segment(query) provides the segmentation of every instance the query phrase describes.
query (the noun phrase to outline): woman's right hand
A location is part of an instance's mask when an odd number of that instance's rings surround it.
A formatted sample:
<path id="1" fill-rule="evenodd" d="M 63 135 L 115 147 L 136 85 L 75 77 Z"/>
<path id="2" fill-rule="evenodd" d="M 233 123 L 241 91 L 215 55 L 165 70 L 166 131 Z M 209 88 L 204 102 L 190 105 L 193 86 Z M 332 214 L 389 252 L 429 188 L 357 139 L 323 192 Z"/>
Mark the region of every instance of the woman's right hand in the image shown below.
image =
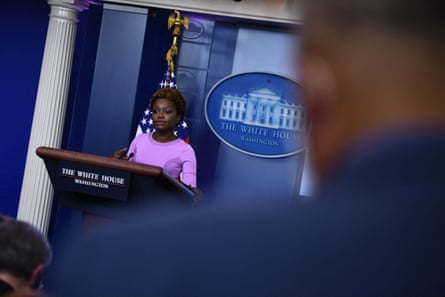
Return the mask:
<path id="1" fill-rule="evenodd" d="M 121 149 L 120 149 L 114 152 L 113 151 L 112 158 L 121 159 L 126 159 L 127 148 L 126 147 Z"/>

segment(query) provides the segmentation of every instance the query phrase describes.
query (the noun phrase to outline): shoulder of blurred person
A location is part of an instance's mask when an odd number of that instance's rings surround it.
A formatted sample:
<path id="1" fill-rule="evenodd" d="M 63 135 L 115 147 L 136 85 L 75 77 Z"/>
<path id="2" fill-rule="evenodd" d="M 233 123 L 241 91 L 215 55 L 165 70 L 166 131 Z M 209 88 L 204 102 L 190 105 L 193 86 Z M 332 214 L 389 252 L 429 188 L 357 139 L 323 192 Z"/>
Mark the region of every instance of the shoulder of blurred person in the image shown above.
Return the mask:
<path id="1" fill-rule="evenodd" d="M 423 242 L 409 242 L 411 232 L 416 240 L 423 230 L 423 225 L 413 221 L 385 216 L 397 209 L 397 205 L 387 209 L 380 209 L 376 203 L 371 203 L 367 200 L 348 203 L 346 199 L 328 200 L 303 197 L 291 203 L 259 202 L 255 205 L 244 206 L 218 204 L 214 207 L 202 207 L 189 212 L 178 211 L 161 213 L 150 218 L 136 218 L 131 222 L 93 230 L 82 239 L 70 242 L 69 248 L 56 266 L 56 282 L 52 296 L 153 296 L 212 296 L 216 297 L 241 296 L 387 296 L 416 296 L 421 292 L 423 296 L 431 296 L 439 287 L 443 288 L 440 270 L 444 260 L 436 257 L 442 250 L 441 237 L 436 237 L 437 250 L 429 254 L 417 253 Z M 432 230 L 424 236 L 426 245 L 430 244 L 430 235 L 437 232 Z M 418 261 L 423 261 L 421 267 L 417 266 Z M 411 282 L 412 277 L 416 277 L 416 282 Z"/>

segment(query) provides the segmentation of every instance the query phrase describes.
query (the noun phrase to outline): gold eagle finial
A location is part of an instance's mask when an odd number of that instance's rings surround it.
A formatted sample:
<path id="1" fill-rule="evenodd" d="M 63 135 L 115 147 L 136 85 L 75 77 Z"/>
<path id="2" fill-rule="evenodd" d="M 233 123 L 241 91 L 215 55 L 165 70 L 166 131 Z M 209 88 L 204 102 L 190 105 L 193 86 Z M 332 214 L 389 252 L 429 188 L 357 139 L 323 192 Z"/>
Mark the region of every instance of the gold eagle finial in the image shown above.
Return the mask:
<path id="1" fill-rule="evenodd" d="M 187 31 L 188 29 L 189 24 L 188 21 L 188 17 L 186 16 L 182 16 L 181 18 L 181 13 L 177 10 L 176 10 L 170 14 L 168 18 L 168 29 L 170 29 L 174 24 L 174 29 L 172 35 L 175 36 L 179 36 L 181 32 L 181 26 L 182 24 Z"/>
<path id="2" fill-rule="evenodd" d="M 173 63 L 174 56 L 178 54 L 177 39 L 180 36 L 181 32 L 181 26 L 184 26 L 185 29 L 188 30 L 189 26 L 188 16 L 182 16 L 181 18 L 181 13 L 177 10 L 176 10 L 170 14 L 168 18 L 168 29 L 169 29 L 174 26 L 172 34 L 173 37 L 173 41 L 171 46 L 166 55 L 166 59 L 169 67 L 174 73 L 174 61 Z"/>

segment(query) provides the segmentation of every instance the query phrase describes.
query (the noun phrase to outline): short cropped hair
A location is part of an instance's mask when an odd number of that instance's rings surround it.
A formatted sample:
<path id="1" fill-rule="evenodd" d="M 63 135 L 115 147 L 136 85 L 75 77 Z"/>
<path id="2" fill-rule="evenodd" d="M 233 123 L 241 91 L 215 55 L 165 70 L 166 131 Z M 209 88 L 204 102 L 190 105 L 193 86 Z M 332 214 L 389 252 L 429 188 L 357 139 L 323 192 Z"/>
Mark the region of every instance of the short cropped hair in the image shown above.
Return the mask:
<path id="1" fill-rule="evenodd" d="M 49 265 L 52 257 L 52 253 L 50 245 L 46 237 L 40 231 L 30 224 L 26 222 L 17 220 L 0 214 L 0 272 L 4 273 L 8 273 L 16 277 L 24 279 L 29 279 L 32 275 L 34 268 L 43 263 L 45 267 Z"/>
<path id="2" fill-rule="evenodd" d="M 151 110 L 153 106 L 157 99 L 166 99 L 172 102 L 175 106 L 178 114 L 180 118 L 180 120 L 183 120 L 185 115 L 186 109 L 186 102 L 182 94 L 179 90 L 170 88 L 163 88 L 158 90 L 152 95 L 150 99 L 149 104 Z"/>

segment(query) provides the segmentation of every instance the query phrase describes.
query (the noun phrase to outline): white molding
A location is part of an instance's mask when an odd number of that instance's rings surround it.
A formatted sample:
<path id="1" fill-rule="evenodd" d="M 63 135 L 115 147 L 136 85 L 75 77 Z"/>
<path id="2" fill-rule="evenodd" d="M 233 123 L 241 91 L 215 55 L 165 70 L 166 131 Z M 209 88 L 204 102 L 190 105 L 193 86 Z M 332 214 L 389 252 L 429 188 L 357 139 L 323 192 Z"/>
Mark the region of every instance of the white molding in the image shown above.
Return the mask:
<path id="1" fill-rule="evenodd" d="M 184 12 L 202 13 L 207 14 L 234 17 L 246 19 L 288 24 L 301 24 L 300 9 L 300 0 L 243 0 L 239 2 L 232 0 L 106 0 L 102 2 L 106 2 L 146 7 L 154 7 L 168 9 L 175 9 Z"/>
<path id="2" fill-rule="evenodd" d="M 77 11 L 82 11 L 88 8 L 89 4 L 95 2 L 92 0 L 48 0 L 48 4 L 51 6 L 59 6 L 66 7 L 72 9 L 79 10 Z"/>
<path id="3" fill-rule="evenodd" d="M 104 9 L 119 11 L 123 11 L 132 13 L 145 14 L 145 15 L 148 14 L 148 8 L 144 8 L 132 6 L 116 4 L 106 3 L 103 5 Z"/>

